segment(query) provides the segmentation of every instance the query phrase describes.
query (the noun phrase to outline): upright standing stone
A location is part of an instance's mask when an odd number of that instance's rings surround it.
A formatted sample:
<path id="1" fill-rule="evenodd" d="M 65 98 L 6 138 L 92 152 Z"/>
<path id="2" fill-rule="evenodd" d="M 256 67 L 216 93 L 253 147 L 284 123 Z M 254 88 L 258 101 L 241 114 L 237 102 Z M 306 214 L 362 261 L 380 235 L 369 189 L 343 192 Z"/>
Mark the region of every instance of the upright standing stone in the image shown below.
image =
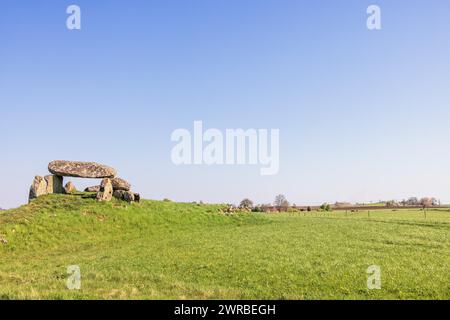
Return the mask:
<path id="1" fill-rule="evenodd" d="M 106 178 L 102 180 L 100 187 L 100 191 L 97 193 L 96 198 L 99 201 L 111 201 L 113 194 L 113 187 L 110 179 L 108 178 Z"/>
<path id="2" fill-rule="evenodd" d="M 99 164 L 94 162 L 86 162 L 68 161 L 59 160 L 50 162 L 48 166 L 48 170 L 54 175 L 70 177 L 91 178 L 114 178 L 116 175 L 116 170 L 108 166 Z"/>
<path id="3" fill-rule="evenodd" d="M 44 177 L 44 178 L 47 184 L 47 191 L 46 189 L 47 194 L 51 194 L 56 193 L 54 194 L 59 194 L 64 192 L 63 185 L 63 177 L 55 175 L 48 175 Z"/>
<path id="4" fill-rule="evenodd" d="M 47 186 L 47 184 L 44 178 L 40 176 L 36 176 L 34 179 L 30 188 L 29 195 L 29 201 L 38 197 L 46 194 Z"/>

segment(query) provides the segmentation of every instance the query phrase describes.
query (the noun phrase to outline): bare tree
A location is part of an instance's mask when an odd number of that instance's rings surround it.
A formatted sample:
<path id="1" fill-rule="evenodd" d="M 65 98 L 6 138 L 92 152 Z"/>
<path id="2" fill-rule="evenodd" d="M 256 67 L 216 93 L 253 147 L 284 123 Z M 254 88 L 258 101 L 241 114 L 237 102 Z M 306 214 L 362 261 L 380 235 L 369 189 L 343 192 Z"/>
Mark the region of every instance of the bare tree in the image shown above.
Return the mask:
<path id="1" fill-rule="evenodd" d="M 434 198 L 431 198 L 425 197 L 420 200 L 420 205 L 421 205 L 425 208 L 427 208 L 433 206 L 434 200 L 435 202 Z"/>
<path id="2" fill-rule="evenodd" d="M 274 202 L 274 206 L 280 211 L 287 211 L 288 207 L 289 207 L 289 203 L 284 195 L 280 194 L 281 195 L 277 195 Z"/>
<path id="3" fill-rule="evenodd" d="M 420 205 L 420 202 L 417 197 L 410 197 L 406 202 L 407 205 Z"/>
<path id="4" fill-rule="evenodd" d="M 396 207 L 398 205 L 396 201 L 394 200 L 389 200 L 391 201 L 386 201 L 386 207 L 392 208 L 390 207 Z"/>

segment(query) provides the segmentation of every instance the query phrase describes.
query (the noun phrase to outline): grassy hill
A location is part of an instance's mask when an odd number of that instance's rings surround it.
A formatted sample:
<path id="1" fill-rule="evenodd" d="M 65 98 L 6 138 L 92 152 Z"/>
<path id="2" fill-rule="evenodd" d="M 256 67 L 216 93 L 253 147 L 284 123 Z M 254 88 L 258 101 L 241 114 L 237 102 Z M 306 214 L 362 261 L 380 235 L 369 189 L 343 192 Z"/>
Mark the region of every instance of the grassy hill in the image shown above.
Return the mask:
<path id="1" fill-rule="evenodd" d="M 342 212 L 329 213 L 241 214 L 226 216 L 218 213 L 220 206 L 147 201 L 132 205 L 121 202 L 100 203 L 79 196 L 49 195 L 38 199 L 27 206 L 0 212 L 0 299 L 240 299 L 446 299 L 450 299 L 450 211 L 429 211 L 426 219 L 421 211 L 380 211 L 349 214 Z M 368 290 L 366 285 L 368 265 L 380 265 L 382 272 L 382 290 Z M 66 289 L 67 269 L 68 265 L 80 265 L 82 281 L 81 291 Z"/>

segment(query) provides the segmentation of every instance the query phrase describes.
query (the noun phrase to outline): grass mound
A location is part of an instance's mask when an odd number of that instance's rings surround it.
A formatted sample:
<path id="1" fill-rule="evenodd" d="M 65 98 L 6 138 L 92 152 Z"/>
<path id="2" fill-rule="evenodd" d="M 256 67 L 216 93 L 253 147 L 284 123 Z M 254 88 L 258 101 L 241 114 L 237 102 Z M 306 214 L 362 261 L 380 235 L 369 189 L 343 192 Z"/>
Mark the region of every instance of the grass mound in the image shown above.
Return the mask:
<path id="1" fill-rule="evenodd" d="M 100 203 L 80 195 L 51 195 L 42 197 L 25 206 L 0 213 L 0 258 L 0 298 L 7 299 L 270 299 L 418 299 L 422 298 L 450 299 L 450 212 L 431 211 L 425 219 L 420 211 L 391 212 L 377 211 L 368 216 L 363 214 L 346 215 L 342 213 L 292 213 L 275 215 L 255 214 L 240 214 L 229 216 L 219 214 L 220 205 L 183 204 L 166 201 L 144 201 L 132 204 L 116 201 Z M 374 264 L 380 266 L 382 271 L 382 290 L 367 290 L 367 267 Z M 70 290 L 66 288 L 67 267 L 71 265 L 77 265 L 81 268 L 82 290 Z"/>

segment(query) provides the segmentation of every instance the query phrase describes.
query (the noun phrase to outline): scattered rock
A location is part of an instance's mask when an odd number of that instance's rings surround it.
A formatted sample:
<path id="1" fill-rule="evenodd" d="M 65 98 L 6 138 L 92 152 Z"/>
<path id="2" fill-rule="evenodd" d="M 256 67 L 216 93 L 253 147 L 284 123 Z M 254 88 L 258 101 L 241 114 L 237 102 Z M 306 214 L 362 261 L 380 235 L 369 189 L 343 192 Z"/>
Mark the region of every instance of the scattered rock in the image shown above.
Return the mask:
<path id="1" fill-rule="evenodd" d="M 111 181 L 109 178 L 106 178 L 102 180 L 100 187 L 100 191 L 97 193 L 96 198 L 99 201 L 109 201 L 112 199 L 113 193 L 113 189 Z"/>
<path id="2" fill-rule="evenodd" d="M 135 200 L 134 193 L 130 192 L 131 191 L 126 191 L 124 195 L 123 200 L 129 202 L 134 202 Z"/>
<path id="3" fill-rule="evenodd" d="M 64 187 L 64 193 L 66 194 L 70 194 L 77 191 L 75 186 L 72 182 L 68 182 Z"/>
<path id="4" fill-rule="evenodd" d="M 121 200 L 129 202 L 140 202 L 140 196 L 138 193 L 134 193 L 130 191 L 119 190 L 115 190 L 113 196 L 118 199 Z"/>
<path id="5" fill-rule="evenodd" d="M 49 163 L 48 169 L 52 174 L 60 176 L 72 177 L 89 178 L 114 178 L 116 175 L 116 170 L 108 166 L 92 162 L 65 161 L 61 160 L 57 160 Z"/>
<path id="6" fill-rule="evenodd" d="M 51 194 L 55 193 L 59 194 L 64 192 L 63 185 L 63 177 L 54 175 L 48 175 L 44 177 L 47 185 L 46 188 L 46 192 L 47 194 Z"/>
<path id="7" fill-rule="evenodd" d="M 237 207 L 233 205 L 227 205 L 227 206 L 219 210 L 219 213 L 227 215 L 232 215 L 236 213 L 241 212 L 241 210 Z"/>
<path id="8" fill-rule="evenodd" d="M 113 196 L 118 199 L 121 200 L 123 199 L 123 195 L 126 191 L 121 190 L 117 190 L 113 192 Z"/>
<path id="9" fill-rule="evenodd" d="M 36 176 L 34 179 L 30 188 L 29 195 L 29 201 L 38 197 L 46 194 L 47 186 L 47 184 L 44 178 L 40 176 Z"/>
<path id="10" fill-rule="evenodd" d="M 114 197 L 120 200 L 127 201 L 127 202 L 131 202 L 135 201 L 135 197 L 133 192 L 121 190 L 115 190 L 113 196 L 114 194 Z"/>
<path id="11" fill-rule="evenodd" d="M 111 180 L 113 187 L 114 190 L 119 190 L 130 191 L 131 187 L 130 183 L 129 183 L 125 180 L 121 178 L 115 178 Z"/>
<path id="12" fill-rule="evenodd" d="M 84 191 L 85 192 L 100 192 L 100 188 L 102 188 L 98 185 L 99 186 L 94 186 L 86 188 Z"/>

